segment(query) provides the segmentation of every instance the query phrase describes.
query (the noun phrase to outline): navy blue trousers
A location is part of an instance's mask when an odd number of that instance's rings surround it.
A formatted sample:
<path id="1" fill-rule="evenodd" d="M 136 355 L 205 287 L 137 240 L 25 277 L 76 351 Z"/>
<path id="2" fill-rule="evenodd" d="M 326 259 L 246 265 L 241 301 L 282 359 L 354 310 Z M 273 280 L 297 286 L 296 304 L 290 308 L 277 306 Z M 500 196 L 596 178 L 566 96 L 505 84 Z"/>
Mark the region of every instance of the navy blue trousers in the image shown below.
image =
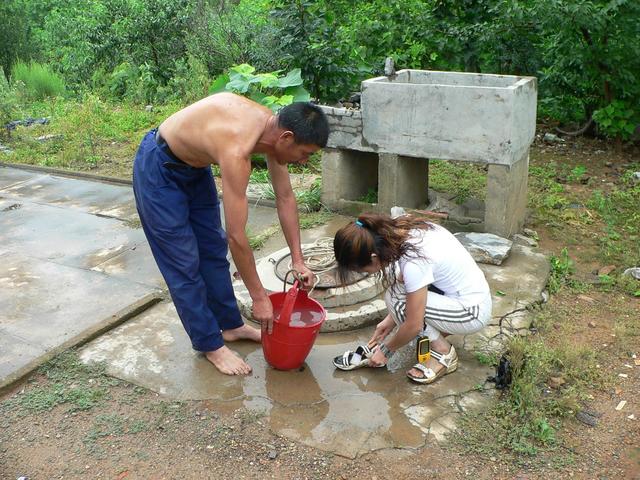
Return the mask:
<path id="1" fill-rule="evenodd" d="M 166 282 L 178 314 L 195 350 L 206 352 L 218 349 L 224 344 L 221 331 L 241 327 L 243 323 L 233 291 L 227 257 L 228 247 L 227 237 L 221 225 L 220 204 L 210 168 L 194 168 L 183 163 L 172 155 L 166 144 L 157 144 L 155 128 L 145 136 L 140 145 L 134 161 L 133 176 L 133 186 L 138 213 L 147 239 L 156 262 Z"/>

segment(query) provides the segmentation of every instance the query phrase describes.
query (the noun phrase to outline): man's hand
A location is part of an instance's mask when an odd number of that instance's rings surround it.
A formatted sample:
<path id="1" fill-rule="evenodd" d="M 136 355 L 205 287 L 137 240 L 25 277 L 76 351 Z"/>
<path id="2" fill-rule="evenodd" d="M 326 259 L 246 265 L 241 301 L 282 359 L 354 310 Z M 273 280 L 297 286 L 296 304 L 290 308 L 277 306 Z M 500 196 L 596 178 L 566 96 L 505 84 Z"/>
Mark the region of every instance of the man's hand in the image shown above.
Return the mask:
<path id="1" fill-rule="evenodd" d="M 296 278 L 300 280 L 302 284 L 301 287 L 305 290 L 310 290 L 314 285 L 316 281 L 316 276 L 304 263 L 300 263 L 293 266 L 296 273 Z"/>
<path id="2" fill-rule="evenodd" d="M 262 298 L 253 302 L 252 309 L 252 315 L 254 320 L 260 322 L 262 331 L 271 334 L 273 329 L 273 325 L 274 317 L 272 304 L 267 295 Z"/>

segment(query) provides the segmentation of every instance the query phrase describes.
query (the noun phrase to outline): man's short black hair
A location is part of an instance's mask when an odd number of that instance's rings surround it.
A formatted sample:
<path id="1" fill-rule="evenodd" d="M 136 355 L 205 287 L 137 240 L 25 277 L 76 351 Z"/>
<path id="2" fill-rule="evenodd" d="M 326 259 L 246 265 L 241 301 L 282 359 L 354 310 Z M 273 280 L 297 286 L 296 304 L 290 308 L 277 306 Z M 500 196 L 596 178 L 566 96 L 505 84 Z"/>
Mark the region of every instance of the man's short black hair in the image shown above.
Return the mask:
<path id="1" fill-rule="evenodd" d="M 312 144 L 322 148 L 326 147 L 329 133 L 329 126 L 326 116 L 320 107 L 309 102 L 295 102 L 282 108 L 278 113 L 278 124 L 281 128 L 293 132 L 294 136 L 295 142 L 299 144 Z"/>

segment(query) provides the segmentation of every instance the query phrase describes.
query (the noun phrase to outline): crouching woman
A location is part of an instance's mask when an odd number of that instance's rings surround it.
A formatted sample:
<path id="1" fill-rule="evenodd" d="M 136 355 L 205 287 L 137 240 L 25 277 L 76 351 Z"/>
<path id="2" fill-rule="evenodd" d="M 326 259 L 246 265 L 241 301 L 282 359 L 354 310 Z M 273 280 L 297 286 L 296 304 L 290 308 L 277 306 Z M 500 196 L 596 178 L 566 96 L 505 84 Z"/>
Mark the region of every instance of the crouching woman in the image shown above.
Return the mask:
<path id="1" fill-rule="evenodd" d="M 450 232 L 441 226 L 408 216 L 393 219 L 386 215 L 362 214 L 357 220 L 341 228 L 334 237 L 334 250 L 341 279 L 345 281 L 351 272 L 365 272 L 379 275 L 387 291 L 385 297 L 389 315 L 378 324 L 368 346 L 358 347 L 358 352 L 348 352 L 334 360 L 335 367 L 347 370 L 360 366 L 383 367 L 396 351 L 420 335 L 429 337 L 430 342 L 430 357 L 425 364 L 418 363 L 406 373 L 415 382 L 428 384 L 457 369 L 458 359 L 455 349 L 444 337 L 453 334 L 470 334 L 478 331 L 490 322 L 492 305 L 490 290 L 484 275 L 468 252 Z M 399 329 L 391 335 L 397 324 Z"/>

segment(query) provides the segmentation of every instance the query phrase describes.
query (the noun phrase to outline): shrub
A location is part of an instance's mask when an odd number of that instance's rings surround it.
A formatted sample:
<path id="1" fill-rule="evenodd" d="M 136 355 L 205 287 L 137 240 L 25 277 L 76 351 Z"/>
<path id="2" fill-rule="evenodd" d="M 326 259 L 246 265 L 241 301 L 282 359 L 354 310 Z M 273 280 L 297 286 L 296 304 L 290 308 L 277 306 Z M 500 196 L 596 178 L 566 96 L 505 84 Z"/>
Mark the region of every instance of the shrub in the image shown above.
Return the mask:
<path id="1" fill-rule="evenodd" d="M 14 119 L 14 115 L 18 107 L 18 100 L 16 92 L 9 84 L 4 74 L 2 67 L 0 67 L 0 127 L 4 127 L 9 122 Z M 7 130 L 4 128 L 0 128 L 0 133 L 4 133 Z"/>
<path id="2" fill-rule="evenodd" d="M 216 78 L 210 88 L 208 93 L 216 93 L 222 91 L 229 91 L 246 96 L 257 102 L 270 108 L 275 112 L 285 106 L 297 101 L 308 101 L 310 98 L 309 94 L 302 85 L 303 82 L 300 69 L 294 69 L 284 76 L 280 76 L 280 71 L 256 74 L 253 66 L 246 64 L 232 66 L 228 72 Z"/>
<path id="3" fill-rule="evenodd" d="M 23 82 L 27 95 L 34 100 L 41 100 L 47 97 L 63 96 L 65 90 L 64 80 L 47 66 L 32 62 L 28 64 L 20 61 L 13 65 L 11 77 L 12 82 Z"/>

